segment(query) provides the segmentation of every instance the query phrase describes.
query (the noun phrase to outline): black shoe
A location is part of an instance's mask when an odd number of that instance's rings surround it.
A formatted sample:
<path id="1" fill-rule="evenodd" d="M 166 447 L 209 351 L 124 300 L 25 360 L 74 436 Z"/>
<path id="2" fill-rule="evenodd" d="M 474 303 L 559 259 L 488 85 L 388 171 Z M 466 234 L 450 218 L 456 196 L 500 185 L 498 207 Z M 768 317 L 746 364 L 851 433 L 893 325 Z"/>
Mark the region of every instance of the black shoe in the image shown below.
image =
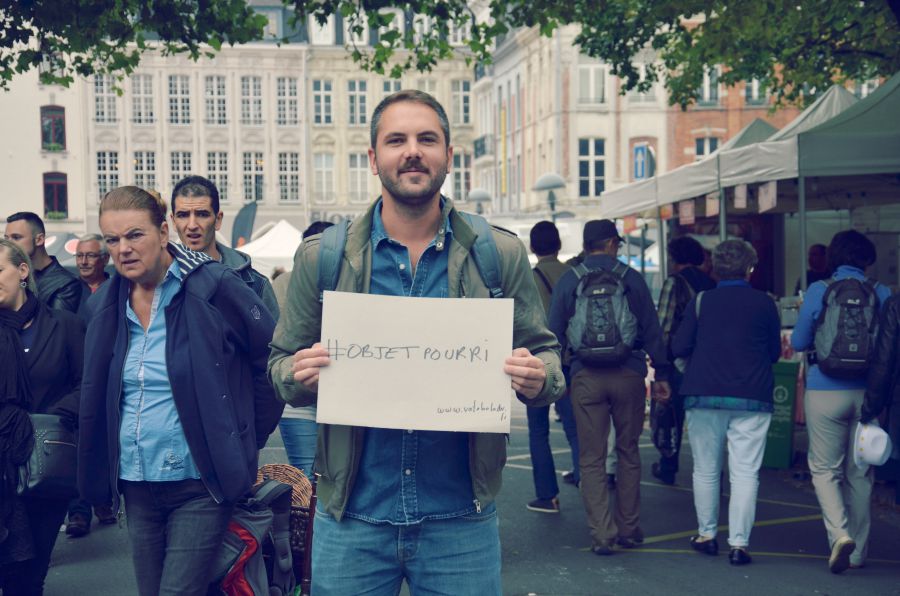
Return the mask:
<path id="1" fill-rule="evenodd" d="M 90 533 L 90 518 L 80 513 L 76 513 L 68 517 L 68 522 L 66 525 L 66 534 L 71 537 L 76 538 L 82 537 Z"/>
<path id="2" fill-rule="evenodd" d="M 714 538 L 702 541 L 700 540 L 701 536 L 697 535 L 690 538 L 690 543 L 693 549 L 697 551 L 708 555 L 715 556 L 718 554 L 718 544 L 716 539 Z"/>
<path id="3" fill-rule="evenodd" d="M 111 525 L 117 523 L 116 515 L 112 510 L 111 505 L 94 506 L 94 514 L 98 519 L 99 523 L 103 525 Z"/>
<path id="4" fill-rule="evenodd" d="M 544 513 L 559 513 L 559 501 L 557 497 L 554 497 L 550 499 L 536 499 L 530 502 L 526 505 L 527 509 L 532 511 Z"/>
<path id="5" fill-rule="evenodd" d="M 674 473 L 670 473 L 664 472 L 660 469 L 659 463 L 653 463 L 651 467 L 651 472 L 653 476 L 661 482 L 668 485 L 675 485 L 675 478 Z"/>
<path id="6" fill-rule="evenodd" d="M 616 485 L 616 478 L 615 474 L 608 474 L 607 477 L 607 484 L 610 489 L 615 489 Z"/>
<path id="7" fill-rule="evenodd" d="M 565 484 L 576 485 L 577 487 L 574 471 L 567 471 L 562 474 L 562 479 Z"/>
<path id="8" fill-rule="evenodd" d="M 737 566 L 750 564 L 752 562 L 752 558 L 748 552 L 743 548 L 732 548 L 729 555 L 729 561 L 731 565 Z"/>
<path id="9" fill-rule="evenodd" d="M 640 546 L 644 541 L 644 536 L 642 531 L 640 528 L 636 528 L 632 535 L 627 537 L 625 536 L 621 536 L 617 537 L 616 543 L 620 546 L 628 549 Z"/>
<path id="10" fill-rule="evenodd" d="M 605 541 L 601 543 L 596 543 L 592 545 L 591 550 L 595 555 L 604 556 L 609 556 L 614 553 L 612 541 Z"/>

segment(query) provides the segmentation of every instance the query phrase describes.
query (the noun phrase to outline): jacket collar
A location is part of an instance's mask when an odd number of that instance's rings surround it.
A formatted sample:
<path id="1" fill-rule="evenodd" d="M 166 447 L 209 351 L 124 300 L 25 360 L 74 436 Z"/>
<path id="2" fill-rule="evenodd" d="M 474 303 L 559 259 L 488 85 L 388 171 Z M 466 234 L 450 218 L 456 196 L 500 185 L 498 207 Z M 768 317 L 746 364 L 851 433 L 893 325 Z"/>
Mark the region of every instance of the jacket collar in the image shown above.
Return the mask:
<path id="1" fill-rule="evenodd" d="M 213 259 L 208 255 L 204 253 L 191 250 L 173 242 L 169 242 L 167 248 L 168 252 L 178 263 L 179 269 L 183 278 L 187 276 L 202 265 L 209 262 L 213 262 Z"/>

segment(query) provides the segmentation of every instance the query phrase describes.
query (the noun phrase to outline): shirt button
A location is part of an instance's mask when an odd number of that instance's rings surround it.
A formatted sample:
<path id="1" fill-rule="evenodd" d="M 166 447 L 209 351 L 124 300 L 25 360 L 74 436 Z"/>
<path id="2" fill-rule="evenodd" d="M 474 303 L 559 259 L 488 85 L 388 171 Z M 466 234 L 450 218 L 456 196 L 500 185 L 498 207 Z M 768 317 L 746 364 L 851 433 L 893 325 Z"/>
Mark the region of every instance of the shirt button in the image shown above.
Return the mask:
<path id="1" fill-rule="evenodd" d="M 227 394 L 222 394 L 221 398 L 223 399 L 227 399 Z"/>
<path id="2" fill-rule="evenodd" d="M 405 472 L 406 475 L 409 476 L 410 476 L 412 472 L 411 469 L 406 469 Z"/>
<path id="3" fill-rule="evenodd" d="M 399 268 L 401 271 L 406 269 L 406 265 L 402 263 L 399 266 Z"/>
<path id="4" fill-rule="evenodd" d="M 406 431 L 409 433 L 407 434 L 413 434 L 414 432 L 414 430 L 410 429 Z"/>

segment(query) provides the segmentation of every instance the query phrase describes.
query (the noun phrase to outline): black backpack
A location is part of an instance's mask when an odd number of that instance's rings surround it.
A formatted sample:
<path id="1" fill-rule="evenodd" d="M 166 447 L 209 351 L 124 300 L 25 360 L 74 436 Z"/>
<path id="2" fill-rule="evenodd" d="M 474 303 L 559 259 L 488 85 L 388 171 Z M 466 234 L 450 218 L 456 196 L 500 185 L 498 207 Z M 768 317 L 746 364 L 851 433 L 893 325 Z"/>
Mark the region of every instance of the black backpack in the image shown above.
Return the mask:
<path id="1" fill-rule="evenodd" d="M 584 365 L 592 367 L 611 367 L 621 365 L 631 355 L 637 334 L 637 320 L 629 307 L 624 277 L 629 267 L 618 261 L 612 270 L 601 268 L 590 270 L 582 262 L 572 268 L 579 280 L 575 292 L 575 310 L 567 326 L 566 336 L 571 350 Z"/>
<path id="2" fill-rule="evenodd" d="M 878 322 L 878 298 L 874 282 L 868 279 L 863 281 L 848 278 L 840 280 L 826 280 L 827 288 L 823 297 L 823 308 L 816 322 L 814 340 L 815 353 L 810 363 L 818 364 L 821 371 L 828 376 L 840 379 L 855 379 L 866 375 L 873 354 Z"/>

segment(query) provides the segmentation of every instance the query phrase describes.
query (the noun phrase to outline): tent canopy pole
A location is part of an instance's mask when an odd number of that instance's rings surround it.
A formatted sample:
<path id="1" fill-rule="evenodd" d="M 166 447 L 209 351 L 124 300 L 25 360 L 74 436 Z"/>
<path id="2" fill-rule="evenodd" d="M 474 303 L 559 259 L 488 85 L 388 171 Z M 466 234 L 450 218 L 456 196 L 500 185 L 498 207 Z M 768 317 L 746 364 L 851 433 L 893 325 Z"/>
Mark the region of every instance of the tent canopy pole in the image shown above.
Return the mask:
<path id="1" fill-rule="evenodd" d="M 805 179 L 802 175 L 798 177 L 798 201 L 800 249 L 798 252 L 800 264 L 800 290 L 805 293 L 807 289 L 807 278 L 806 274 L 807 268 L 807 218 L 806 207 L 805 184 Z"/>

